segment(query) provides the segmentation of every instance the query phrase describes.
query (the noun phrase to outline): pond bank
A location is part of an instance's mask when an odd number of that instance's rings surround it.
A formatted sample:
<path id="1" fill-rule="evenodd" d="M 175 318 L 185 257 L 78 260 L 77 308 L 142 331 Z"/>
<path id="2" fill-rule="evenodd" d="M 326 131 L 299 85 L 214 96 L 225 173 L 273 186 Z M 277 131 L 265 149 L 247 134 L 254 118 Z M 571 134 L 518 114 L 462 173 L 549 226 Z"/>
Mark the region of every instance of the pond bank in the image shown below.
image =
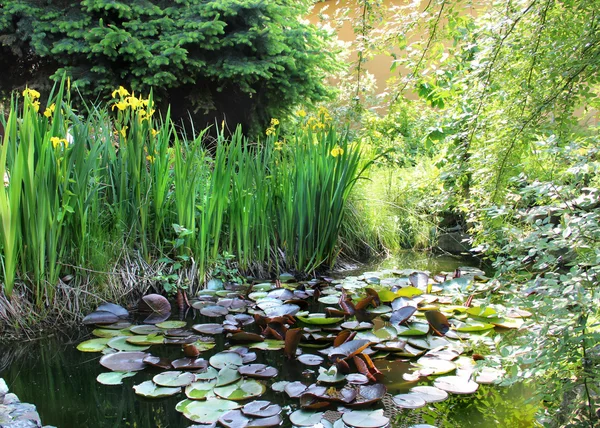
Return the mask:
<path id="1" fill-rule="evenodd" d="M 21 402 L 16 394 L 10 393 L 6 382 L 0 377 L 0 428 L 36 428 L 43 427 L 35 405 Z M 55 428 L 50 426 L 44 426 L 44 428 Z"/>

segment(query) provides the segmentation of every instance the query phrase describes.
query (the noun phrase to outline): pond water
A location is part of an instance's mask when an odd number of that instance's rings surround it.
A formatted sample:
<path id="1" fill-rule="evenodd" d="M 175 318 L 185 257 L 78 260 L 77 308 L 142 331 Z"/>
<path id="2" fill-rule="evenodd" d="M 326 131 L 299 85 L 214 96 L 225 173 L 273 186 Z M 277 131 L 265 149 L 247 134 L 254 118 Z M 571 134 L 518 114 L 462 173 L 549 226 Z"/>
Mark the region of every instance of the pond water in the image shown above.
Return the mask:
<path id="1" fill-rule="evenodd" d="M 133 393 L 132 386 L 152 378 L 159 370 L 147 369 L 123 381 L 124 385 L 106 386 L 98 383 L 95 378 L 106 370 L 97 362 L 102 354 L 78 352 L 76 345 L 90 336 L 91 328 L 82 327 L 81 330 L 33 341 L 25 341 L 0 347 L 0 377 L 4 378 L 12 391 L 23 401 L 35 404 L 44 423 L 61 427 L 186 427 L 194 424 L 174 409 L 176 404 L 184 398 L 183 394 L 169 398 L 145 399 Z M 392 426 L 403 427 L 419 422 L 433 423 L 440 427 L 531 427 L 537 406 L 527 401 L 532 392 L 522 385 L 506 388 L 482 385 L 476 393 L 471 395 L 452 395 L 448 400 L 417 410 L 404 410 L 392 421 Z M 454 270 L 459 266 L 480 266 L 476 259 L 458 259 L 450 257 L 439 257 L 418 253 L 405 253 L 375 265 L 361 267 L 363 271 L 388 268 L 429 270 L 433 272 Z M 280 373 L 277 380 L 300 380 L 311 384 L 318 374 L 317 367 L 310 367 L 285 358 L 282 351 L 257 351 L 257 362 L 277 367 Z M 407 384 L 401 376 L 408 371 L 408 362 L 384 360 L 376 360 L 376 365 L 384 374 L 383 382 L 391 395 L 405 392 L 415 384 Z M 289 399 L 285 393 L 275 393 L 268 387 L 267 392 L 260 399 L 275 402 L 284 407 L 284 415 L 298 408 L 298 399 Z M 189 325 L 215 322 L 215 318 L 202 317 L 197 311 L 189 311 L 185 319 Z M 216 347 L 200 355 L 206 359 L 223 348 L 223 336 L 216 336 Z M 179 348 L 175 347 L 164 351 L 175 357 L 181 357 Z M 291 426 L 284 416 L 285 426 Z M 421 380 L 418 384 L 429 384 Z"/>

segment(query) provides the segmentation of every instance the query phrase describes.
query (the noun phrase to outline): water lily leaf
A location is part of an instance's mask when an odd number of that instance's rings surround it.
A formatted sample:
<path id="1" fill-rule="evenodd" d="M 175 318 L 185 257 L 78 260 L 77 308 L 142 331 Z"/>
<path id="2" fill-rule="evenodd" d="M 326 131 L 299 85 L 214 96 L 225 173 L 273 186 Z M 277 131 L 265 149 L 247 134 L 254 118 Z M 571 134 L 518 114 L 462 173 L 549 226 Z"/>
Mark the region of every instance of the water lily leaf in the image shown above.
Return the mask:
<path id="1" fill-rule="evenodd" d="M 255 400 L 247 404 L 242 408 L 242 412 L 246 415 L 252 417 L 256 417 L 265 418 L 275 416 L 281 413 L 282 409 L 278 404 L 274 404 L 268 401 Z"/>
<path id="2" fill-rule="evenodd" d="M 135 336 L 131 336 L 126 338 L 126 342 L 133 345 L 143 346 L 156 345 L 163 344 L 164 340 L 164 336 L 156 334 L 148 334 L 150 335 L 141 336 L 137 335 Z"/>
<path id="3" fill-rule="evenodd" d="M 324 360 L 321 356 L 313 354 L 303 354 L 299 356 L 298 356 L 297 360 L 303 364 L 310 366 L 317 366 L 322 364 Z"/>
<path id="4" fill-rule="evenodd" d="M 389 320 L 391 324 L 401 324 L 407 321 L 417 310 L 417 308 L 412 306 L 405 306 L 393 312 Z"/>
<path id="5" fill-rule="evenodd" d="M 202 424 L 212 424 L 218 421 L 219 417 L 228 411 L 241 407 L 240 405 L 233 401 L 213 398 L 205 401 L 194 401 L 186 405 L 183 410 L 184 416 L 194 422 Z"/>
<path id="6" fill-rule="evenodd" d="M 264 393 L 266 389 L 265 385 L 253 379 L 244 379 L 232 384 L 224 386 L 215 387 L 214 391 L 216 395 L 222 398 L 236 401 L 245 400 L 251 398 L 258 397 Z"/>
<path id="7" fill-rule="evenodd" d="M 219 372 L 217 377 L 216 386 L 220 387 L 223 386 L 228 385 L 237 381 L 242 377 L 235 366 L 224 366 Z"/>
<path id="8" fill-rule="evenodd" d="M 296 382 L 286 382 L 284 389 L 287 395 L 291 398 L 296 398 L 306 391 L 307 387 L 307 386 L 302 383 L 298 381 L 294 381 Z"/>
<path id="9" fill-rule="evenodd" d="M 329 305 L 334 305 L 338 303 L 339 299 L 339 295 L 333 294 L 329 295 L 327 295 L 319 298 L 318 301 L 321 303 Z"/>
<path id="10" fill-rule="evenodd" d="M 200 373 L 196 373 L 196 380 L 212 380 L 217 378 L 218 376 L 218 371 L 214 368 L 209 366 L 206 370 Z"/>
<path id="11" fill-rule="evenodd" d="M 110 370 L 123 372 L 132 371 L 137 371 L 142 370 L 146 367 L 146 363 L 143 361 L 149 354 L 142 352 L 119 352 L 103 356 L 99 361 L 101 365 Z"/>
<path id="12" fill-rule="evenodd" d="M 385 314 L 391 312 L 392 312 L 392 308 L 390 306 L 384 305 L 380 305 L 376 307 L 369 309 L 369 312 L 373 314 L 380 314 L 378 315 Z"/>
<path id="13" fill-rule="evenodd" d="M 456 322 L 455 325 L 457 332 L 477 332 L 489 330 L 494 328 L 494 325 L 485 323 L 477 322 L 461 323 L 463 322 Z"/>
<path id="14" fill-rule="evenodd" d="M 241 355 L 235 352 L 227 351 L 218 353 L 210 357 L 209 362 L 211 366 L 217 369 L 221 369 L 228 366 L 234 366 L 236 370 L 239 366 L 243 365 L 243 360 Z"/>
<path id="15" fill-rule="evenodd" d="M 296 426 L 303 427 L 314 427 L 318 425 L 321 420 L 323 416 L 323 412 L 319 412 L 302 410 L 297 410 L 290 415 L 290 422 Z"/>
<path id="16" fill-rule="evenodd" d="M 160 314 L 168 314 L 171 310 L 171 306 L 168 300 L 163 296 L 156 294 L 150 294 L 142 297 L 142 301 L 138 306 L 140 310 L 148 310 L 155 313 Z"/>
<path id="17" fill-rule="evenodd" d="M 145 363 L 154 367 L 160 368 L 168 370 L 172 369 L 173 367 L 170 360 L 166 358 L 162 358 L 150 355 L 146 357 L 145 357 L 143 361 Z"/>
<path id="18" fill-rule="evenodd" d="M 439 402 L 446 400 L 448 396 L 447 392 L 438 388 L 430 386 L 417 386 L 410 389 L 411 394 L 418 394 L 422 399 L 428 403 L 432 403 Z"/>
<path id="19" fill-rule="evenodd" d="M 183 413 L 185 407 L 193 402 L 193 400 L 187 399 L 186 399 L 177 403 L 176 407 L 175 405 L 175 410 L 179 412 Z"/>
<path id="20" fill-rule="evenodd" d="M 312 314 L 307 317 L 298 316 L 297 318 L 304 323 L 312 325 L 328 325 L 337 323 L 345 319 L 341 317 L 336 317 L 328 318 L 323 315 L 325 314 Z"/>
<path id="21" fill-rule="evenodd" d="M 77 349 L 82 352 L 102 352 L 106 348 L 108 343 L 111 338 L 99 338 L 87 340 L 78 344 Z"/>
<path id="22" fill-rule="evenodd" d="M 472 307 L 467 310 L 466 312 L 470 315 L 481 318 L 494 318 L 498 317 L 498 312 L 494 309 L 490 307 L 486 307 L 476 306 L 477 307 Z"/>
<path id="23" fill-rule="evenodd" d="M 490 367 L 483 367 L 474 380 L 479 384 L 492 384 L 497 383 L 501 380 L 505 373 L 503 370 Z"/>
<path id="24" fill-rule="evenodd" d="M 216 380 L 212 379 L 214 380 L 208 381 L 196 381 L 186 386 L 185 391 L 186 396 L 190 399 L 197 400 L 204 400 L 213 397 L 217 397 L 214 393 L 214 388 L 216 384 Z"/>
<path id="25" fill-rule="evenodd" d="M 200 308 L 200 313 L 205 316 L 210 317 L 218 317 L 225 316 L 229 313 L 228 309 L 222 306 L 216 305 L 210 305 L 212 306 L 207 306 L 201 309 Z"/>
<path id="26" fill-rule="evenodd" d="M 265 340 L 261 335 L 254 333 L 242 331 L 231 335 L 229 338 L 231 342 L 238 343 L 250 343 L 261 342 Z"/>
<path id="27" fill-rule="evenodd" d="M 276 382 L 271 385 L 271 389 L 276 392 L 284 392 L 286 386 L 292 382 L 286 381 L 279 381 L 277 382 Z"/>
<path id="28" fill-rule="evenodd" d="M 138 345 L 134 345 L 127 342 L 127 337 L 114 337 L 109 340 L 107 344 L 112 348 L 121 351 L 143 351 L 148 350 L 150 346 L 145 345 L 145 346 Z"/>
<path id="29" fill-rule="evenodd" d="M 96 311 L 86 316 L 82 321 L 83 324 L 88 325 L 93 324 L 102 325 L 107 324 L 111 324 L 115 323 L 119 321 L 119 317 L 112 312 L 104 311 Z"/>
<path id="30" fill-rule="evenodd" d="M 397 333 L 395 329 L 391 327 L 383 327 L 381 328 L 373 331 L 373 334 L 377 337 L 382 340 L 389 340 L 394 339 L 397 337 Z"/>
<path id="31" fill-rule="evenodd" d="M 417 288 L 424 289 L 427 287 L 429 280 L 429 275 L 423 272 L 414 272 L 409 275 L 409 281 L 411 285 Z"/>
<path id="32" fill-rule="evenodd" d="M 369 340 L 352 340 L 347 342 L 346 342 L 339 346 L 335 347 L 330 350 L 328 355 L 331 360 L 335 361 L 336 357 L 350 358 L 356 355 L 364 350 L 369 346 L 370 342 Z"/>
<path id="33" fill-rule="evenodd" d="M 400 289 L 395 293 L 397 297 L 411 297 L 418 296 L 424 293 L 423 292 L 423 291 L 419 289 L 412 286 L 407 286 L 409 287 L 404 287 Z"/>
<path id="34" fill-rule="evenodd" d="M 106 385 L 121 385 L 123 379 L 134 376 L 137 372 L 109 372 L 103 373 L 97 376 L 96 380 L 100 383 Z"/>
<path id="35" fill-rule="evenodd" d="M 283 316 L 288 315 L 292 316 L 297 314 L 300 310 L 299 306 L 295 304 L 280 304 L 282 305 L 265 308 L 263 309 L 266 315 L 270 318 Z"/>
<path id="36" fill-rule="evenodd" d="M 355 402 L 347 404 L 348 408 L 349 407 L 365 406 L 377 402 L 383 398 L 387 392 L 387 388 L 383 384 L 377 383 L 378 384 L 367 385 L 363 385 L 359 386 L 357 396 Z"/>
<path id="37" fill-rule="evenodd" d="M 428 335 L 427 337 L 419 338 L 409 338 L 408 343 L 414 346 L 419 348 L 428 350 L 436 348 L 442 346 L 446 346 L 450 344 L 448 340 L 443 337 L 435 336 Z"/>
<path id="38" fill-rule="evenodd" d="M 117 316 L 119 318 L 123 319 L 128 317 L 129 313 L 126 309 L 119 305 L 112 303 L 108 303 L 109 302 L 101 304 L 97 307 L 96 311 L 101 311 L 110 312 Z"/>
<path id="39" fill-rule="evenodd" d="M 208 363 L 205 359 L 201 358 L 195 358 L 185 357 L 173 361 L 172 364 L 173 368 L 177 370 L 202 370 L 207 369 Z"/>
<path id="40" fill-rule="evenodd" d="M 369 380 L 365 375 L 358 373 L 351 373 L 353 374 L 348 374 L 346 377 L 347 382 L 351 384 L 358 385 L 362 385 L 366 384 L 370 381 Z"/>
<path id="41" fill-rule="evenodd" d="M 152 324 L 154 325 L 159 323 L 164 322 L 171 316 L 170 312 L 168 312 L 164 314 L 152 313 L 146 317 L 143 322 L 146 324 Z"/>
<path id="42" fill-rule="evenodd" d="M 317 381 L 331 384 L 341 382 L 345 380 L 345 376 L 337 371 L 337 367 L 333 365 L 330 369 L 326 369 L 322 367 L 319 367 L 319 376 L 317 377 Z"/>
<path id="43" fill-rule="evenodd" d="M 342 419 L 345 424 L 351 427 L 360 428 L 378 428 L 386 426 L 389 422 L 389 418 L 383 415 L 383 409 L 379 409 L 377 410 L 354 410 L 343 414 Z"/>
<path id="44" fill-rule="evenodd" d="M 491 319 L 487 321 L 497 327 L 509 329 L 519 329 L 524 325 L 525 321 L 520 318 L 512 318 L 506 317 L 508 318 Z"/>
<path id="45" fill-rule="evenodd" d="M 467 377 L 457 376 L 446 376 L 437 378 L 434 382 L 434 386 L 447 392 L 457 394 L 470 394 L 476 392 L 479 387 L 479 384 L 471 380 Z"/>
<path id="46" fill-rule="evenodd" d="M 134 334 L 127 330 L 115 330 L 111 329 L 97 328 L 92 331 L 92 334 L 97 337 L 102 338 L 109 338 L 123 336 L 131 336 Z"/>
<path id="47" fill-rule="evenodd" d="M 399 394 L 394 396 L 393 399 L 394 402 L 398 407 L 406 409 L 417 409 L 425 406 L 427 403 L 420 395 L 411 393 L 405 394 Z"/>
<path id="48" fill-rule="evenodd" d="M 245 365 L 238 368 L 238 371 L 241 375 L 261 379 L 266 379 L 271 378 L 277 376 L 278 372 L 276 368 L 262 364 L 252 364 L 248 365 Z"/>
<path id="49" fill-rule="evenodd" d="M 199 324 L 192 326 L 193 329 L 199 333 L 212 335 L 221 334 L 223 331 L 223 325 L 221 324 L 216 324 L 212 323 L 214 324 Z"/>
<path id="50" fill-rule="evenodd" d="M 136 394 L 149 398 L 159 398 L 168 397 L 176 394 L 181 392 L 181 388 L 177 387 L 162 387 L 157 385 L 151 381 L 146 381 L 138 385 L 135 385 L 133 388 Z"/>
<path id="51" fill-rule="evenodd" d="M 207 351 L 213 349 L 216 345 L 216 343 L 212 342 L 201 341 L 197 341 L 192 344 L 196 347 L 196 349 L 201 352 Z"/>
<path id="52" fill-rule="evenodd" d="M 425 313 L 425 317 L 435 333 L 440 336 L 444 336 L 450 329 L 450 325 L 446 316 L 439 311 L 435 310 L 427 310 Z"/>
<path id="53" fill-rule="evenodd" d="M 250 424 L 251 419 L 243 414 L 241 410 L 235 409 L 236 410 L 231 410 L 222 415 L 218 420 L 219 424 L 227 428 L 241 428 L 246 427 Z"/>
<path id="54" fill-rule="evenodd" d="M 133 333 L 139 335 L 148 335 L 152 334 L 163 333 L 163 330 L 162 330 L 154 325 L 148 325 L 145 324 L 141 325 L 131 326 L 129 330 Z"/>
<path id="55" fill-rule="evenodd" d="M 184 321 L 167 321 L 156 324 L 156 327 L 158 327 L 162 329 L 179 329 L 184 327 L 188 324 Z"/>
<path id="56" fill-rule="evenodd" d="M 267 339 L 262 342 L 252 344 L 248 345 L 251 349 L 272 350 L 279 350 L 284 349 L 286 343 L 282 340 Z"/>
<path id="57" fill-rule="evenodd" d="M 373 323 L 368 322 L 348 321 L 350 322 L 345 322 L 340 325 L 341 328 L 355 331 L 368 330 L 373 328 Z"/>
<path id="58" fill-rule="evenodd" d="M 187 372 L 175 371 L 168 371 L 159 374 L 153 377 L 153 382 L 159 386 L 168 387 L 181 387 L 186 386 L 190 384 L 195 381 L 195 375 L 191 373 Z"/>
<path id="59" fill-rule="evenodd" d="M 402 325 L 398 326 L 394 325 L 398 333 L 398 336 L 415 336 L 426 335 L 429 331 L 430 326 L 428 324 L 417 322 L 411 322 L 406 325 Z"/>
<path id="60" fill-rule="evenodd" d="M 451 361 L 433 358 L 430 358 L 425 356 L 417 360 L 416 364 L 419 368 L 419 371 L 423 373 L 428 376 L 431 375 L 436 375 L 445 374 L 455 370 L 457 366 Z"/>
<path id="61" fill-rule="evenodd" d="M 294 328 L 288 330 L 285 335 L 285 340 L 284 355 L 289 358 L 295 357 L 298 346 L 302 337 L 302 330 L 298 328 Z"/>

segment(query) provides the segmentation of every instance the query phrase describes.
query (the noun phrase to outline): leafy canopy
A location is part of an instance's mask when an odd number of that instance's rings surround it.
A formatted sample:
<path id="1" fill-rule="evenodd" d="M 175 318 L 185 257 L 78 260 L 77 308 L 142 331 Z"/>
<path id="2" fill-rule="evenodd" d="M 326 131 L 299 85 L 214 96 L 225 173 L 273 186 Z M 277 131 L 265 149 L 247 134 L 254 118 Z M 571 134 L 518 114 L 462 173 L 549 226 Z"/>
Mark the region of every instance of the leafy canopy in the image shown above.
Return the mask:
<path id="1" fill-rule="evenodd" d="M 13 89 L 38 82 L 50 86 L 47 78 L 59 79 L 64 73 L 73 77 L 73 83 L 83 95 L 92 99 L 106 98 L 112 88 L 122 85 L 147 94 L 153 87 L 156 100 L 163 104 L 171 103 L 174 117 L 186 118 L 191 110 L 195 119 L 211 123 L 224 118 L 232 124 L 263 125 L 272 117 L 288 113 L 297 103 L 323 100 L 329 93 L 323 83 L 324 77 L 336 67 L 333 54 L 327 49 L 327 34 L 300 19 L 307 11 L 309 3 L 305 1 L 222 0 L 216 1 L 188 0 L 147 0 L 132 2 L 111 0 L 51 1 L 46 2 L 11 0 L 3 2 L 0 12 L 1 67 L 9 77 L 0 83 L 0 93 L 5 95 Z"/>

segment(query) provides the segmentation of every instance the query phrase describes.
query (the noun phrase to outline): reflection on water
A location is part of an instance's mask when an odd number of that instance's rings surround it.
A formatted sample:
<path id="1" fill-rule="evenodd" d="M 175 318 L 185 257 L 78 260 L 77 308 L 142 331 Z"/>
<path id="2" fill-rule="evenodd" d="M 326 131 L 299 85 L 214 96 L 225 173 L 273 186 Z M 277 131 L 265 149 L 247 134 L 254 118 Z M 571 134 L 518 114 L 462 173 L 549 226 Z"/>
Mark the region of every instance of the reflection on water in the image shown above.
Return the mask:
<path id="1" fill-rule="evenodd" d="M 183 399 L 184 395 L 158 400 L 145 399 L 134 394 L 132 386 L 152 378 L 159 370 L 147 369 L 124 381 L 122 386 L 105 386 L 96 382 L 97 375 L 105 371 L 98 362 L 101 354 L 83 353 L 76 350 L 76 345 L 88 336 L 87 328 L 76 337 L 54 336 L 37 341 L 16 343 L 0 348 L 0 377 L 4 377 L 10 387 L 22 400 L 36 405 L 44 423 L 62 428 L 77 427 L 139 427 L 186 427 L 193 424 L 174 409 L 177 402 Z M 418 419 L 442 427 L 532 427 L 535 406 L 524 403 L 530 392 L 520 385 L 511 389 L 482 386 L 475 395 L 453 397 L 449 400 L 431 406 L 425 410 L 405 411 L 393 426 L 406 426 Z M 297 362 L 285 359 L 281 351 L 257 351 L 257 362 L 271 365 L 281 370 L 277 380 L 301 380 L 308 383 L 313 382 L 318 374 L 318 368 L 305 366 Z M 412 253 L 409 260 L 408 256 L 383 263 L 382 268 L 406 268 L 453 271 L 457 266 L 476 265 L 476 261 L 451 258 L 437 259 Z M 405 392 L 415 384 L 407 385 L 402 378 L 408 367 L 407 362 L 379 360 L 375 363 L 385 374 L 385 383 L 391 394 Z M 288 413 L 296 408 L 298 401 L 289 399 L 285 394 L 270 391 L 262 398 L 279 403 Z M 187 315 L 190 324 L 215 321 L 191 312 Z M 216 348 L 202 355 L 206 359 L 223 348 L 222 339 L 218 339 Z M 179 354 L 178 348 L 159 347 L 162 352 Z"/>

